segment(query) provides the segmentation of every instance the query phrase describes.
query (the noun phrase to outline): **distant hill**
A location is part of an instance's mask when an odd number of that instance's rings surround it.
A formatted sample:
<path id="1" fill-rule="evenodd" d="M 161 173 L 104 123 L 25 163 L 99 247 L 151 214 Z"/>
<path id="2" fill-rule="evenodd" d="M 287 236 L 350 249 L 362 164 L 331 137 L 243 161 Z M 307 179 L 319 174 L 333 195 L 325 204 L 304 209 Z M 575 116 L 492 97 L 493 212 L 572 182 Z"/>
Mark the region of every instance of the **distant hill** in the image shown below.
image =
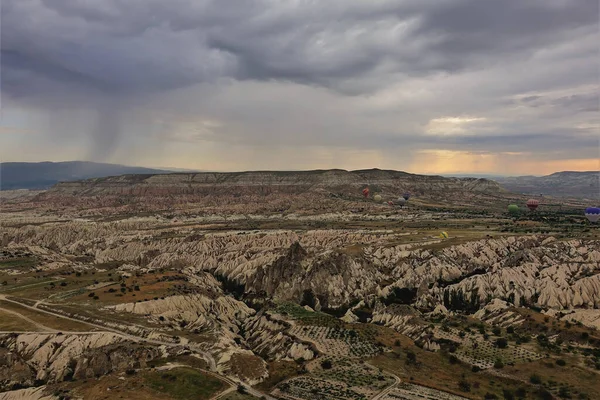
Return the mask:
<path id="1" fill-rule="evenodd" d="M 541 177 L 535 176 L 505 177 L 493 179 L 509 191 L 517 193 L 535 194 L 537 195 L 541 194 L 559 197 L 570 197 L 594 199 L 600 199 L 600 171 L 587 171 L 583 172 L 575 171 L 564 171 Z"/>
<path id="2" fill-rule="evenodd" d="M 76 161 L 71 161 L 67 162 L 41 162 L 37 163 L 19 162 L 10 162 L 0 163 L 0 190 L 28 189 L 33 190 L 46 189 L 60 182 L 120 175 L 127 174 L 159 174 L 173 172 L 171 171 L 139 167 L 135 167 L 113 164 Z"/>

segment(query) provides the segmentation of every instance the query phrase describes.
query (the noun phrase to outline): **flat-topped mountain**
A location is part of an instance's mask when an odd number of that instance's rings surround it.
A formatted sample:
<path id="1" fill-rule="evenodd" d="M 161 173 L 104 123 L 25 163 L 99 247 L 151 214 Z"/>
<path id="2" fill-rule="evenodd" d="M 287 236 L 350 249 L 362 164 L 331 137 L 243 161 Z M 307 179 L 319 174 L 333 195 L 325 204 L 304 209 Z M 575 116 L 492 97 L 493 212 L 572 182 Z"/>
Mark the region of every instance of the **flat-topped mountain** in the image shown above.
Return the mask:
<path id="1" fill-rule="evenodd" d="M 213 194 L 280 193 L 301 193 L 310 190 L 324 190 L 340 193 L 355 193 L 365 187 L 369 187 L 372 193 L 387 192 L 409 191 L 414 194 L 439 193 L 446 191 L 461 191 L 495 193 L 504 191 L 499 184 L 491 180 L 471 178 L 447 178 L 439 176 L 417 175 L 399 171 L 374 169 L 350 171 L 333 169 L 329 170 L 295 171 L 257 171 L 222 173 L 205 172 L 201 173 L 187 173 L 126 175 L 59 183 L 48 191 L 46 195 L 65 194 L 88 196 L 107 194 L 138 195 L 186 194 Z"/>

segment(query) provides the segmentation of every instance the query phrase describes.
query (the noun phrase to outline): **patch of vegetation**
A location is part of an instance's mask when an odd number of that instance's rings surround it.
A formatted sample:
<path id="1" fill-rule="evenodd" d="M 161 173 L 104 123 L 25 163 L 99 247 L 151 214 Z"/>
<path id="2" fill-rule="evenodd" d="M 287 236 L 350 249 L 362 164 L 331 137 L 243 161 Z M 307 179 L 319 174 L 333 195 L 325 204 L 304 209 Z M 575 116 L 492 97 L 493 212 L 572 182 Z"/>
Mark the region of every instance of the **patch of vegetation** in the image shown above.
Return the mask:
<path id="1" fill-rule="evenodd" d="M 147 384 L 153 389 L 162 393 L 166 393 L 176 399 L 209 399 L 217 393 L 225 389 L 227 385 L 218 379 L 190 368 L 176 368 L 171 370 L 162 372 L 159 371 L 148 373 L 144 378 Z"/>
<path id="2" fill-rule="evenodd" d="M 298 305 L 293 303 L 285 303 L 280 305 L 276 308 L 276 312 L 280 314 L 289 316 L 293 319 L 303 322 L 304 324 L 322 326 L 342 326 L 342 322 L 328 314 L 320 312 L 315 312 L 309 311 Z"/>
<path id="3" fill-rule="evenodd" d="M 27 257 L 23 258 L 14 259 L 0 260 L 0 269 L 22 269 L 33 268 L 38 265 L 38 260 L 33 257 Z"/>

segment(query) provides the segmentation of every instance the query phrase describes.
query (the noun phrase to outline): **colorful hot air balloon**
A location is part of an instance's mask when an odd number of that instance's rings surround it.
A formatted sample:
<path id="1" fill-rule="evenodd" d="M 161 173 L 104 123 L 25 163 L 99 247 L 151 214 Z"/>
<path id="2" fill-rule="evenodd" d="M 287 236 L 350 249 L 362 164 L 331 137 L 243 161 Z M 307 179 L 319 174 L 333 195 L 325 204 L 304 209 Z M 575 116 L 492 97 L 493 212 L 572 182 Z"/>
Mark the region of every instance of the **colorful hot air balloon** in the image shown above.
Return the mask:
<path id="1" fill-rule="evenodd" d="M 382 197 L 378 194 L 374 196 L 374 200 L 377 202 L 381 202 L 382 201 Z"/>
<path id="2" fill-rule="evenodd" d="M 509 213 L 514 214 L 516 214 L 520 212 L 518 205 L 514 204 L 512 204 L 508 206 L 508 209 Z"/>
<path id="3" fill-rule="evenodd" d="M 407 201 L 408 201 L 411 195 L 409 192 L 405 192 L 407 193 L 404 193 L 402 197 Z"/>
<path id="4" fill-rule="evenodd" d="M 590 208 L 586 208 L 585 213 L 586 218 L 591 222 L 594 223 L 598 222 L 600 219 L 600 208 L 594 207 L 588 207 Z"/>
<path id="5" fill-rule="evenodd" d="M 369 188 L 364 188 L 362 191 L 363 196 L 366 198 L 368 197 L 370 190 L 369 192 Z"/>
<path id="6" fill-rule="evenodd" d="M 529 199 L 526 204 L 528 208 L 532 211 L 536 210 L 537 209 L 539 205 L 539 201 L 535 199 Z"/>
<path id="7" fill-rule="evenodd" d="M 447 232 L 444 231 L 440 233 L 439 237 L 445 239 L 447 239 L 449 236 Z"/>
<path id="8" fill-rule="evenodd" d="M 403 197 L 399 197 L 401 198 L 398 198 L 397 202 L 402 208 L 405 205 L 406 201 Z"/>

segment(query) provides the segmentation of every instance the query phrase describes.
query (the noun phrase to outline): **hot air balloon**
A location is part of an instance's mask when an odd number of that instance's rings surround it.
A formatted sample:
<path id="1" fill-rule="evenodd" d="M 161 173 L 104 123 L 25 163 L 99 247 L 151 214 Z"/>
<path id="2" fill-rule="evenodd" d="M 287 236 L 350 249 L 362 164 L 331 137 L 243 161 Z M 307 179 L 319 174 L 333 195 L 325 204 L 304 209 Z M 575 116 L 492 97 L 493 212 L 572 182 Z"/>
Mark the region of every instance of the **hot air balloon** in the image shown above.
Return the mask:
<path id="1" fill-rule="evenodd" d="M 600 219 L 600 208 L 594 207 L 588 207 L 590 208 L 586 208 L 585 213 L 586 218 L 591 222 L 594 223 L 598 222 Z"/>
<path id="2" fill-rule="evenodd" d="M 366 198 L 368 197 L 369 193 L 369 188 L 364 188 L 362 191 L 363 196 Z"/>
<path id="3" fill-rule="evenodd" d="M 411 195 L 409 192 L 405 192 L 407 193 L 404 193 L 402 197 L 407 201 L 408 201 Z"/>
<path id="4" fill-rule="evenodd" d="M 520 212 L 518 205 L 514 204 L 512 204 L 508 206 L 508 209 L 509 213 L 514 214 L 516 214 Z"/>
<path id="5" fill-rule="evenodd" d="M 374 200 L 377 202 L 381 202 L 382 201 L 382 197 L 378 194 L 374 196 Z"/>
<path id="6" fill-rule="evenodd" d="M 387 204 L 391 206 L 395 205 L 394 204 L 392 201 L 388 201 Z"/>
<path id="7" fill-rule="evenodd" d="M 439 237 L 445 239 L 447 239 L 449 236 L 447 232 L 444 231 L 440 233 Z"/>
<path id="8" fill-rule="evenodd" d="M 399 197 L 401 198 L 398 198 L 397 202 L 402 208 L 405 205 L 406 201 L 403 197 Z"/>
<path id="9" fill-rule="evenodd" d="M 539 201 L 535 199 L 529 199 L 526 204 L 528 208 L 532 211 L 536 210 L 537 209 L 539 205 Z"/>

